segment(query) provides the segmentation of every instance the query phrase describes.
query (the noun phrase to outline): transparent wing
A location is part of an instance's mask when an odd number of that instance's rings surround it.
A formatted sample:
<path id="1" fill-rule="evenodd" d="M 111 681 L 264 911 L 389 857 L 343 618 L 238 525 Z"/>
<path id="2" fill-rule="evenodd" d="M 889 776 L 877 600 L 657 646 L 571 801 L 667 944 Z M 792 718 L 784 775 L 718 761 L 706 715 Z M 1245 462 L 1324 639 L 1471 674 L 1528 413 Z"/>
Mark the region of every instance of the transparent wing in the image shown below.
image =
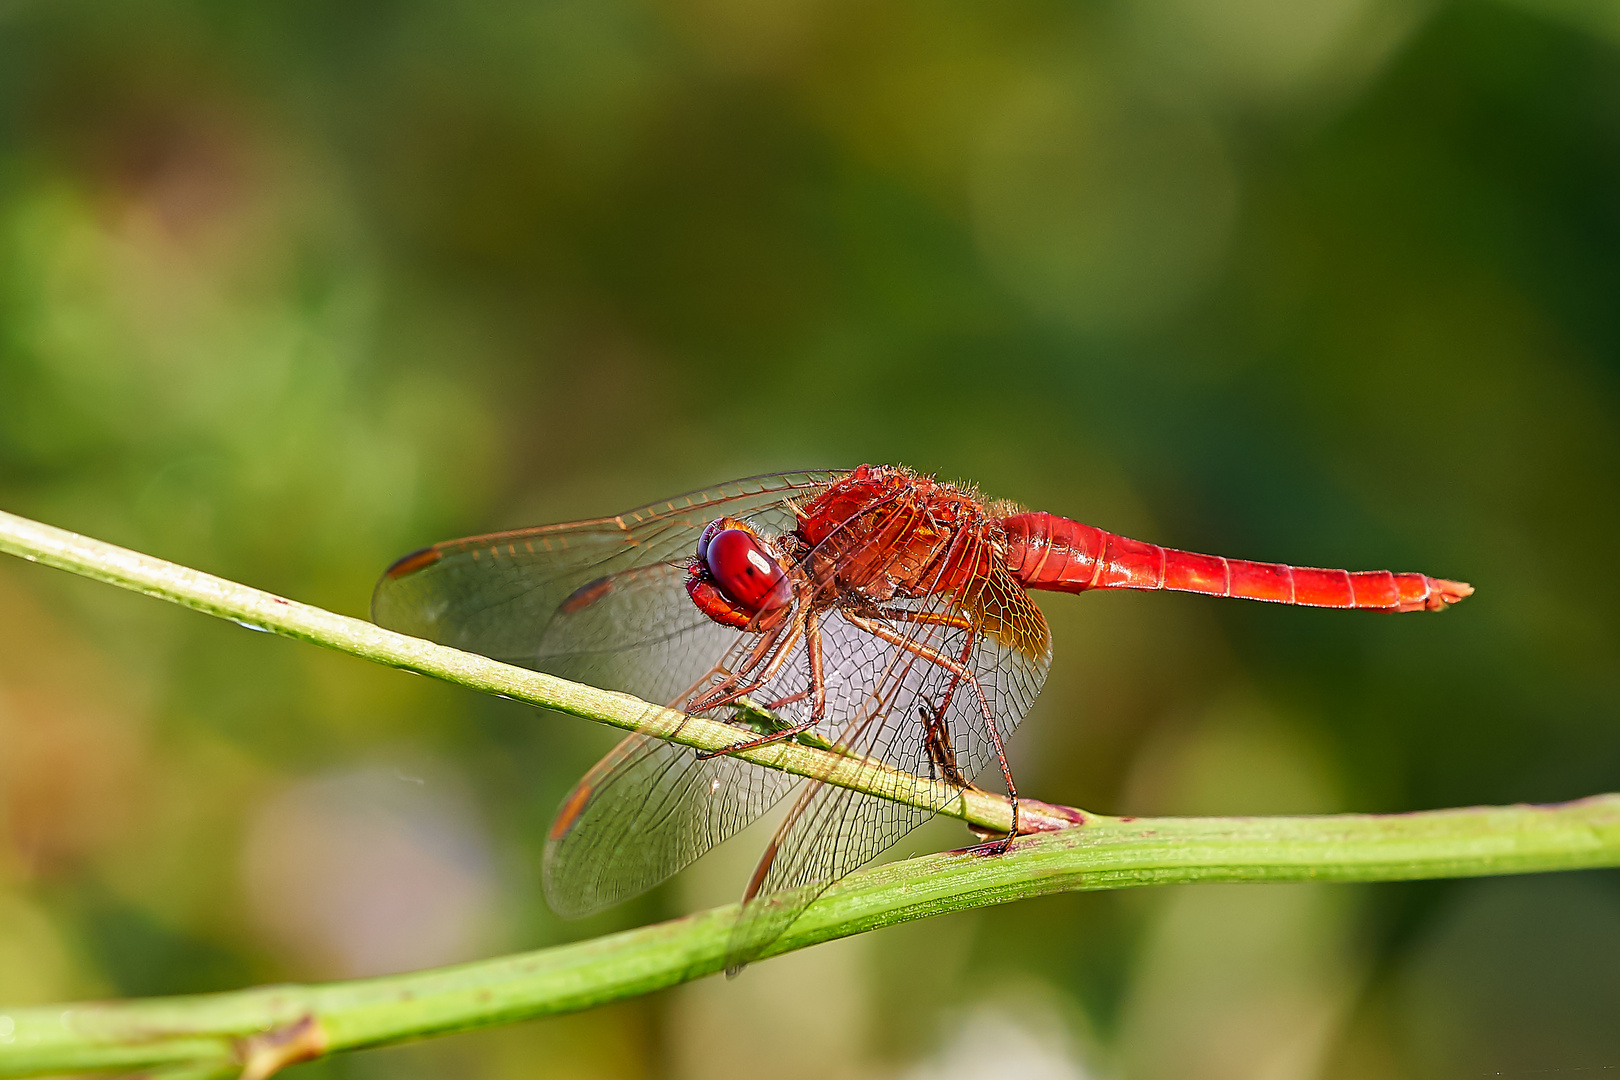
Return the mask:
<path id="1" fill-rule="evenodd" d="M 972 780 L 996 758 L 990 724 L 1004 741 L 1026 714 L 1045 681 L 1050 665 L 1050 640 L 1043 617 L 1016 582 L 1000 568 L 973 579 L 958 592 L 887 604 L 884 628 L 893 640 L 873 634 L 835 609 L 822 628 L 829 688 L 841 705 L 828 716 L 842 721 L 842 730 L 827 732 L 827 737 L 859 754 L 919 777 Z M 727 945 L 727 969 L 733 972 L 765 950 L 827 886 L 873 858 L 932 815 L 931 811 L 829 785 L 808 783 L 766 850 L 751 887 L 751 895 Z"/>
<path id="2" fill-rule="evenodd" d="M 811 719 L 809 646 L 805 634 L 773 644 L 766 635 L 721 627 L 699 614 L 684 593 L 684 568 L 704 524 L 723 514 L 742 518 L 769 537 L 795 526 L 793 498 L 812 498 L 843 473 L 815 473 L 756 478 L 611 518 L 441 544 L 401 560 L 379 584 L 373 606 L 378 623 L 516 663 L 590 681 L 690 711 L 709 690 L 754 663 L 745 704 L 752 723 L 797 724 Z M 827 709 L 814 733 L 859 755 L 921 777 L 972 778 L 994 757 L 991 724 L 1003 740 L 1021 720 L 1044 682 L 1050 661 L 1049 635 L 1038 609 L 998 562 L 982 550 L 968 561 L 976 568 L 960 586 L 890 603 L 831 607 L 818 615 Z M 580 915 L 614 904 L 659 882 L 750 822 L 800 781 L 726 757 L 703 760 L 680 745 L 632 736 L 595 767 L 566 799 L 548 839 L 545 867 L 547 897 L 561 914 Z M 873 857 L 927 817 L 929 812 L 839 788 L 806 784 L 761 864 L 727 953 L 733 968 L 759 955 L 827 885 Z M 734 721 L 742 710 L 730 704 L 707 714 Z"/>
<path id="3" fill-rule="evenodd" d="M 726 758 L 702 760 L 683 746 L 631 737 L 594 768 L 567 799 L 548 840 L 545 872 L 548 899 L 559 913 L 582 915 L 628 898 L 662 880 L 744 826 L 799 784 L 800 795 L 767 852 L 728 950 L 728 967 L 735 969 L 760 954 L 827 885 L 880 853 L 932 812 L 838 787 L 823 786 Z M 869 608 L 830 608 L 817 614 L 826 707 L 815 734 L 855 755 L 918 777 L 961 780 L 975 776 L 995 757 L 991 726 L 1004 741 L 1026 713 L 1046 678 L 1050 660 L 1050 637 L 1040 612 L 1000 565 L 985 557 L 960 587 Z M 767 675 L 748 684 L 748 697 L 781 725 L 806 723 L 812 714 L 808 634 L 772 652 L 757 634 L 734 634 L 735 641 L 716 666 L 675 703 L 688 708 L 718 681 L 747 666 L 746 657 L 762 650 L 774 660 Z M 710 712 L 729 719 L 730 706 Z"/>
<path id="4" fill-rule="evenodd" d="M 581 917 L 633 897 L 664 880 L 760 816 L 793 787 L 797 777 L 727 757 L 700 758 L 694 749 L 657 738 L 632 734 L 587 773 L 564 800 L 548 835 L 543 866 L 544 891 L 553 910 L 566 917 Z M 705 619 L 705 624 L 730 639 L 728 645 L 710 654 L 713 663 L 669 701 L 685 712 L 716 679 L 745 665 L 748 657 L 770 649 L 767 635 L 721 628 Z M 730 706 L 705 711 L 710 718 L 733 719 L 740 709 Z M 790 651 L 779 659 L 785 664 L 794 659 Z M 740 740 L 752 729 L 739 730 Z"/>
<path id="5" fill-rule="evenodd" d="M 616 516 L 444 542 L 403 557 L 377 582 L 372 601 L 373 619 L 382 626 L 522 666 L 590 681 L 664 703 L 709 667 L 737 634 L 703 618 L 683 592 L 681 575 L 704 525 L 725 514 L 744 519 L 770 535 L 795 525 L 791 499 L 815 496 L 842 472 L 812 472 L 754 477 L 682 496 Z"/>
<path id="6" fill-rule="evenodd" d="M 792 788 L 797 777 L 727 757 L 700 759 L 692 749 L 649 736 L 631 735 L 589 772 L 566 799 L 548 835 L 543 866 L 544 892 L 552 909 L 566 918 L 582 917 L 624 901 L 656 885 L 759 816 Z"/>
<path id="7" fill-rule="evenodd" d="M 812 498 L 843 473 L 821 472 L 755 477 L 612 517 L 444 542 L 400 559 L 379 582 L 373 595 L 373 618 L 381 625 L 502 660 L 634 694 L 652 702 L 683 707 L 699 684 L 757 646 L 760 636 L 721 626 L 701 615 L 684 592 L 685 570 L 703 526 L 722 515 L 740 518 L 771 537 L 797 525 L 791 499 Z M 548 838 L 543 874 L 549 903 L 562 915 L 583 916 L 648 889 L 763 813 L 792 786 L 793 777 L 721 757 L 704 761 L 686 747 L 632 735 L 584 777 L 565 801 Z"/>

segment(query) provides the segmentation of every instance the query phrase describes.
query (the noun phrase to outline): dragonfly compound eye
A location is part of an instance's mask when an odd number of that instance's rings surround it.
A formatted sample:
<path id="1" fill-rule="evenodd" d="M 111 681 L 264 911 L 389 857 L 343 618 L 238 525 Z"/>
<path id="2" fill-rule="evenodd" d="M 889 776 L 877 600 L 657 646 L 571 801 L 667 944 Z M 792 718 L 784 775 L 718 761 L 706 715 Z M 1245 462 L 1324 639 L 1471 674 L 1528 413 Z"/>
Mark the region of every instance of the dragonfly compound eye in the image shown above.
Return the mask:
<path id="1" fill-rule="evenodd" d="M 709 523 L 700 535 L 697 546 L 697 558 L 706 563 L 708 559 L 708 546 L 715 536 L 728 528 L 727 519 L 722 518 Z"/>
<path id="2" fill-rule="evenodd" d="M 717 584 L 723 592 L 738 604 L 757 614 L 786 606 L 789 601 L 789 585 L 785 573 L 775 559 L 753 535 L 743 529 L 727 528 L 717 532 L 700 546 L 700 556 Z"/>

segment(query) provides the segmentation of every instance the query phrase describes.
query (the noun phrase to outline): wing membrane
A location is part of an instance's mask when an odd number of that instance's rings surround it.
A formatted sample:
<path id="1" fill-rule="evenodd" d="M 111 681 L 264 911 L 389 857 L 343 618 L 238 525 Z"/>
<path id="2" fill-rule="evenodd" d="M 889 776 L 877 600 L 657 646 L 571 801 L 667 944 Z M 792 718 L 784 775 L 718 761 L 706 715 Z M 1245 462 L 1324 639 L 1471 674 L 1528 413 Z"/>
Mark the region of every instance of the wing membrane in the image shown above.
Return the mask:
<path id="1" fill-rule="evenodd" d="M 626 900 L 656 885 L 758 817 L 795 785 L 796 777 L 727 757 L 701 759 L 689 748 L 648 736 L 631 735 L 587 774 L 566 801 L 548 837 L 542 875 L 548 903 L 564 918 L 582 917 Z"/>
<path id="2" fill-rule="evenodd" d="M 904 645 L 886 641 L 834 615 L 823 630 L 829 672 L 845 672 L 839 697 L 851 705 L 859 693 L 862 705 L 843 713 L 845 730 L 828 735 L 851 750 L 919 777 L 941 778 L 946 765 L 929 752 L 926 712 L 945 734 L 954 769 L 970 781 L 995 759 L 995 746 L 983 713 L 990 711 L 1000 738 L 1006 739 L 1028 711 L 1045 680 L 1051 662 L 1044 619 L 1017 583 L 992 576 L 972 582 L 962 593 L 894 605 L 914 618 L 891 623 L 909 628 Z M 735 971 L 766 949 L 827 886 L 867 862 L 931 816 L 934 812 L 840 787 L 808 782 L 765 853 L 754 880 L 755 895 L 747 904 L 727 946 L 727 969 Z M 1018 622 L 1019 634 L 1006 634 L 994 620 L 973 617 L 980 589 L 994 592 L 1002 617 Z M 956 672 L 924 657 L 928 654 L 960 661 Z M 1018 646 L 1039 641 L 1033 654 Z"/>
<path id="3" fill-rule="evenodd" d="M 744 519 L 768 536 L 796 526 L 791 499 L 813 497 L 843 473 L 821 472 L 757 476 L 610 517 L 443 542 L 401 559 L 379 582 L 373 596 L 373 619 L 383 626 L 520 665 L 631 693 L 652 702 L 681 707 L 707 674 L 735 663 L 759 638 L 712 622 L 694 607 L 684 590 L 685 568 L 705 524 L 723 515 Z M 544 873 L 548 901 L 561 914 L 583 916 L 650 888 L 759 816 L 791 787 L 795 778 L 724 757 L 701 761 L 686 747 L 632 735 L 586 775 L 567 798 L 547 844 Z"/>
<path id="4" fill-rule="evenodd" d="M 685 747 L 632 737 L 592 770 L 569 797 L 547 844 L 545 887 L 555 909 L 571 914 L 589 913 L 650 888 L 750 822 L 797 786 L 800 794 L 768 850 L 726 954 L 732 970 L 759 956 L 829 884 L 868 861 L 932 815 L 925 809 L 811 782 L 725 758 L 702 760 Z M 856 754 L 924 778 L 973 777 L 995 758 L 987 712 L 1003 740 L 1024 716 L 1045 680 L 1050 661 L 1050 639 L 1041 613 L 1002 568 L 988 568 L 953 591 L 894 601 L 881 610 L 853 615 L 836 606 L 819 613 L 826 711 L 815 734 Z M 806 638 L 789 647 L 770 677 L 749 692 L 752 700 L 770 705 L 779 723 L 798 724 L 812 715 Z M 734 633 L 735 642 L 715 666 L 716 672 L 735 671 L 760 636 Z M 942 736 L 950 761 L 929 750 L 929 718 Z M 698 681 L 676 705 L 694 701 L 713 681 Z M 887 638 L 869 631 L 876 623 L 889 628 Z"/>
<path id="5" fill-rule="evenodd" d="M 723 650 L 729 637 L 705 632 L 704 621 L 681 591 L 678 570 L 694 552 L 697 536 L 708 522 L 725 515 L 740 517 L 774 533 L 793 526 L 792 497 L 813 497 L 842 473 L 818 472 L 754 477 L 654 504 L 616 516 L 448 541 L 403 558 L 377 583 L 372 602 L 373 618 L 379 625 L 522 666 L 575 677 L 594 673 L 592 661 L 613 652 L 619 661 L 603 664 L 608 686 L 664 703 L 660 686 L 694 678 Z M 637 664 L 624 655 L 646 648 L 666 667 L 655 675 L 647 659 Z M 673 639 L 681 639 L 684 659 L 669 655 Z M 671 662 L 682 672 L 668 675 Z"/>

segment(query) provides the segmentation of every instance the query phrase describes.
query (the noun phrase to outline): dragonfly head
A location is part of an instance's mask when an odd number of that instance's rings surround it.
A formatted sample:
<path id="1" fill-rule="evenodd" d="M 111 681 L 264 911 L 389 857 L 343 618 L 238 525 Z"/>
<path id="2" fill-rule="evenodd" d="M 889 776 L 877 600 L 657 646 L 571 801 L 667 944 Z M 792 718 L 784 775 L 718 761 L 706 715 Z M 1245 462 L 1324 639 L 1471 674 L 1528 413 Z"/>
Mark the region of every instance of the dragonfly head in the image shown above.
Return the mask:
<path id="1" fill-rule="evenodd" d="M 695 557 L 689 565 L 686 588 L 693 602 L 714 621 L 741 629 L 754 628 L 771 621 L 791 605 L 791 584 L 774 549 L 748 525 L 733 518 L 721 518 L 707 525 L 699 540 Z"/>

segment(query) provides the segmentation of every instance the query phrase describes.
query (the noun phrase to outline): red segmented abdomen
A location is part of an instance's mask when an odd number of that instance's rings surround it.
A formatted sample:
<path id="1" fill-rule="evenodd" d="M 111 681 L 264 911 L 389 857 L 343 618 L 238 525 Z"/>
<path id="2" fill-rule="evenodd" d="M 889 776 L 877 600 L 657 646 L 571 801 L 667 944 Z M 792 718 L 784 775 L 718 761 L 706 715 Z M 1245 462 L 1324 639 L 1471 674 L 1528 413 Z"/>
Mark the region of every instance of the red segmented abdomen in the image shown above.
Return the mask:
<path id="1" fill-rule="evenodd" d="M 1042 511 L 1006 517 L 1008 569 L 1026 588 L 1070 592 L 1099 588 L 1165 589 L 1298 605 L 1388 611 L 1438 610 L 1472 593 L 1472 586 L 1416 573 L 1354 572 L 1239 560 L 1169 549 L 1112 534 L 1100 529 Z"/>

